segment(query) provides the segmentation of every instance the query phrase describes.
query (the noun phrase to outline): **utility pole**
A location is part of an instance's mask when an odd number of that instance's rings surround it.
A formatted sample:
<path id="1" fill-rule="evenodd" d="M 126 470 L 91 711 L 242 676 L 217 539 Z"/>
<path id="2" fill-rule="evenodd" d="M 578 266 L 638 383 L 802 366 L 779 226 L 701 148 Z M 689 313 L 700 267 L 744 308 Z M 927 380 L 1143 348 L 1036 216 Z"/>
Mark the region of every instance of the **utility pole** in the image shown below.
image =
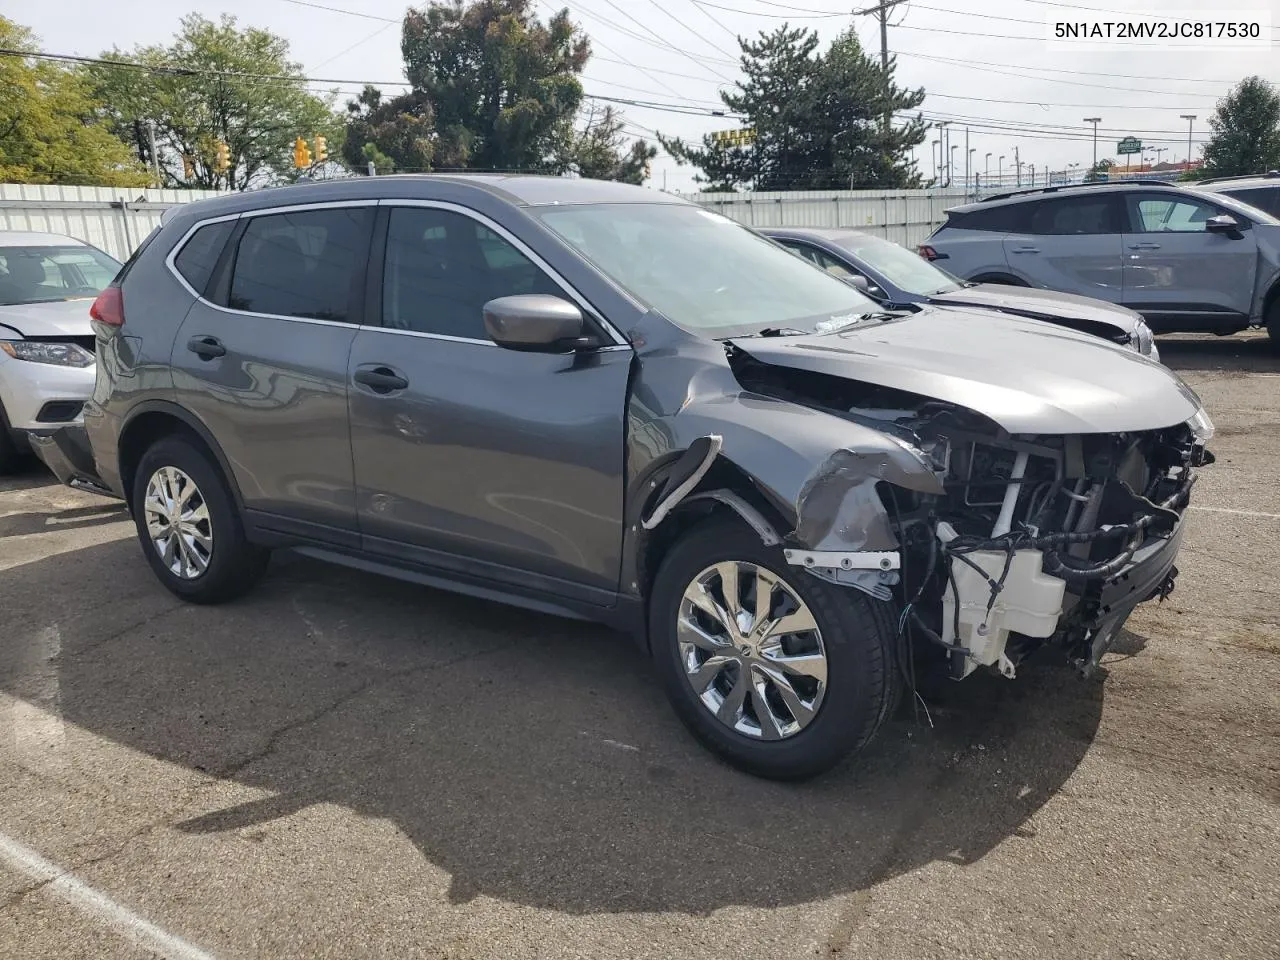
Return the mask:
<path id="1" fill-rule="evenodd" d="M 1014 154 L 1016 173 L 1016 186 L 1020 189 L 1022 185 L 1021 176 L 1021 163 L 1019 153 L 1019 147 L 1015 146 L 1014 149 Z"/>
<path id="2" fill-rule="evenodd" d="M 1093 164 L 1091 171 L 1096 173 L 1097 165 L 1097 139 L 1098 125 L 1101 121 L 1101 117 L 1094 117 L 1090 118 L 1084 118 L 1084 122 L 1093 124 Z"/>
<path id="3" fill-rule="evenodd" d="M 887 135 L 891 125 L 891 109 L 888 102 L 890 88 L 888 42 L 888 17 L 890 10 L 907 0 L 880 0 L 878 5 L 855 11 L 853 15 L 858 16 L 874 14 L 879 21 L 882 75 L 884 79 L 885 107 L 882 123 L 883 134 Z"/>
<path id="4" fill-rule="evenodd" d="M 1004 155 L 1000 155 L 998 159 L 998 176 L 999 186 L 1003 188 L 1003 161 L 1006 157 Z"/>
<path id="5" fill-rule="evenodd" d="M 934 171 L 934 175 L 933 180 L 935 187 L 939 184 L 939 170 L 938 151 L 933 148 L 940 146 L 940 139 L 931 140 L 931 159 L 933 163 Z"/>
<path id="6" fill-rule="evenodd" d="M 155 174 L 157 187 L 163 187 L 163 183 L 161 179 L 160 165 L 158 159 L 155 135 L 155 125 L 154 120 L 148 119 L 147 121 L 149 140 L 151 158 Z"/>
<path id="7" fill-rule="evenodd" d="M 1180 118 L 1188 121 L 1188 139 L 1187 158 L 1186 162 L 1188 171 L 1190 171 L 1192 148 L 1192 137 L 1193 125 L 1198 116 L 1194 115 L 1180 115 Z"/>

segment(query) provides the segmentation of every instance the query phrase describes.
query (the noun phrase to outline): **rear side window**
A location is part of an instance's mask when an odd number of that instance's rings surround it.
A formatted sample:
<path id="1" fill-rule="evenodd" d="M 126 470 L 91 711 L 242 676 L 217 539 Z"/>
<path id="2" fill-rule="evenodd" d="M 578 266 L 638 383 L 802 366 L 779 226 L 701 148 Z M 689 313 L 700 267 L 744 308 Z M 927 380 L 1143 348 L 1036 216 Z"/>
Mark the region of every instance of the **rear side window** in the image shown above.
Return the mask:
<path id="1" fill-rule="evenodd" d="M 173 261 L 176 269 L 197 293 L 203 295 L 225 243 L 235 227 L 235 220 L 230 220 L 206 225 L 196 230 L 183 246 Z"/>
<path id="2" fill-rule="evenodd" d="M 372 213 L 370 207 L 310 210 L 258 216 L 249 220 L 238 245 L 230 287 L 228 306 L 238 310 L 282 316 L 353 322 L 351 304 L 364 271 Z"/>
<path id="3" fill-rule="evenodd" d="M 1119 233 L 1114 201 L 1111 197 L 1096 196 L 1092 197 L 1069 197 L 1039 201 L 1032 206 L 1028 232 L 1037 235 L 1087 235 Z"/>
<path id="4" fill-rule="evenodd" d="M 1019 232 L 1025 229 L 1026 213 L 1025 204 L 1006 204 L 949 214 L 947 226 L 959 229 L 999 232 Z"/>
<path id="5" fill-rule="evenodd" d="M 1280 215 L 1280 186 L 1268 187 L 1222 191 L 1222 193 L 1273 215 Z"/>

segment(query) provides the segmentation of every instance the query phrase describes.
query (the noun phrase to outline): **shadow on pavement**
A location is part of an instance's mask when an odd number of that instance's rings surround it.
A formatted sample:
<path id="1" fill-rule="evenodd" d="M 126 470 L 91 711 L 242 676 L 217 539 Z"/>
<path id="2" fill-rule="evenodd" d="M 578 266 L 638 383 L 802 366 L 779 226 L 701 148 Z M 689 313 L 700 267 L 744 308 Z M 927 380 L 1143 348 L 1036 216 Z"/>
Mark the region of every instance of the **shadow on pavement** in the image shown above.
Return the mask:
<path id="1" fill-rule="evenodd" d="M 90 506 L 49 511 L 22 512 L 0 517 L 0 538 L 61 530 L 77 529 L 108 523 L 115 523 L 129 518 L 125 506 L 121 503 L 104 499 Z"/>
<path id="2" fill-rule="evenodd" d="M 452 876 L 449 898 L 457 903 L 480 895 L 572 913 L 650 911 L 704 914 L 722 907 L 803 903 L 858 890 L 937 860 L 970 864 L 1009 838 L 1034 835 L 1028 820 L 1076 770 L 1100 723 L 1102 686 L 1052 662 L 1029 663 L 1015 682 L 980 675 L 944 688 L 929 702 L 935 729 L 914 721 L 908 705 L 861 758 L 810 784 L 786 785 L 756 780 L 725 767 L 691 741 L 667 707 L 644 657 L 624 640 L 597 627 L 536 615 L 280 555 L 260 589 L 240 602 L 212 609 L 180 605 L 154 581 L 131 540 L 66 553 L 0 573 L 0 595 L 16 599 L 0 613 L 0 685 L 21 697 L 23 644 L 53 621 L 45 597 L 76 596 L 76 609 L 59 612 L 58 700 L 65 721 L 146 754 L 266 791 L 270 796 L 186 819 L 177 829 L 199 835 L 243 830 L 251 838 L 274 820 L 315 803 L 335 804 L 394 823 L 432 863 Z"/>
<path id="3" fill-rule="evenodd" d="M 1219 337 L 1181 335 L 1157 338 L 1161 362 L 1173 370 L 1228 370 L 1244 372 L 1280 372 L 1280 351 L 1275 342 L 1265 335 L 1250 334 Z"/>

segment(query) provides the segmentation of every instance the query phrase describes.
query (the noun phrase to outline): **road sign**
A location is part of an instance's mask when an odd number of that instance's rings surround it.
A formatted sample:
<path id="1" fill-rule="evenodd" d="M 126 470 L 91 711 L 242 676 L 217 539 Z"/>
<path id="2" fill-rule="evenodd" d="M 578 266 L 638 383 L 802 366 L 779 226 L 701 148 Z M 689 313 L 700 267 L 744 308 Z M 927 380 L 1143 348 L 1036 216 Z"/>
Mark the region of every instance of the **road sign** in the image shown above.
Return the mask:
<path id="1" fill-rule="evenodd" d="M 1117 153 L 1121 155 L 1141 154 L 1142 150 L 1142 143 L 1137 137 L 1129 136 L 1124 138 L 1117 143 Z"/>
<path id="2" fill-rule="evenodd" d="M 741 146 L 753 142 L 755 138 L 755 132 L 754 127 L 728 131 L 715 131 L 710 134 L 711 139 L 714 143 L 725 146 Z"/>

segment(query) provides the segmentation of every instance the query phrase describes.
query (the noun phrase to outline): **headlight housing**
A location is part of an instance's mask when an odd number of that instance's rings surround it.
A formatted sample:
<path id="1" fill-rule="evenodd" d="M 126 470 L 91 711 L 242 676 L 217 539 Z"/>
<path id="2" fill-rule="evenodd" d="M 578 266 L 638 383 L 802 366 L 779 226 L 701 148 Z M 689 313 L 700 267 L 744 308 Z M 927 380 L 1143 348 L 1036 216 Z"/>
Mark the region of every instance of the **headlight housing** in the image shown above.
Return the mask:
<path id="1" fill-rule="evenodd" d="M 1215 426 L 1202 406 L 1187 422 L 1188 426 L 1199 441 L 1205 443 L 1212 439 L 1215 433 Z"/>
<path id="2" fill-rule="evenodd" d="M 38 363 L 79 368 L 84 368 L 94 364 L 96 356 L 77 344 L 69 342 L 55 342 L 28 340 L 0 340 L 0 350 L 15 359 Z"/>

